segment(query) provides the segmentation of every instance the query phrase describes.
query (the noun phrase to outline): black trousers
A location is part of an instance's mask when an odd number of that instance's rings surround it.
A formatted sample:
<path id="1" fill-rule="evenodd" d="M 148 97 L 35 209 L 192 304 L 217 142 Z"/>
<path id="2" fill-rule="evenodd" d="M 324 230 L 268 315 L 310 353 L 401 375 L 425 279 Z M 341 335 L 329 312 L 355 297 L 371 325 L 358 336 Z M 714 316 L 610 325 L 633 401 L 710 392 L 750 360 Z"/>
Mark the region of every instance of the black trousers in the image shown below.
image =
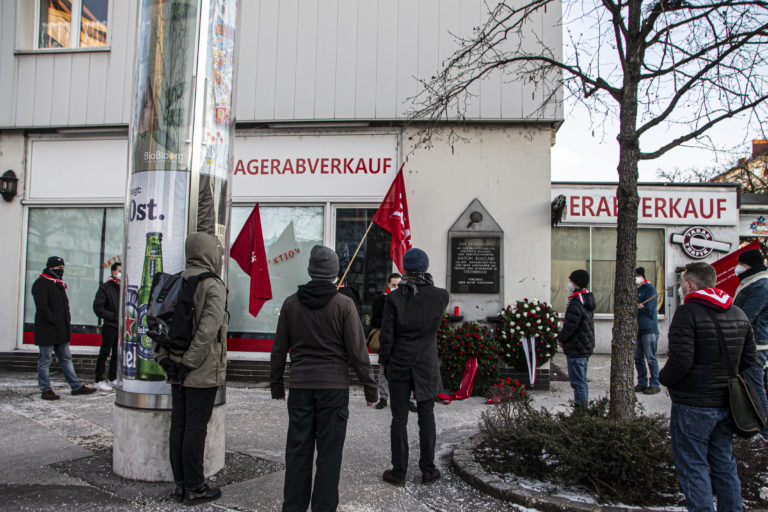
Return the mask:
<path id="1" fill-rule="evenodd" d="M 283 512 L 305 512 L 310 504 L 313 512 L 336 512 L 339 500 L 338 485 L 347 426 L 349 395 L 348 389 L 290 389 L 288 399 L 289 426 L 286 447 L 286 470 L 285 474 Z M 312 484 L 312 464 L 316 448 L 317 453 L 314 486 Z"/>
<path id="2" fill-rule="evenodd" d="M 108 381 L 114 381 L 117 376 L 117 352 L 118 330 L 115 326 L 102 325 L 102 344 L 97 358 L 95 372 L 95 383 L 104 380 L 104 374 L 107 356 L 110 360 L 109 364 L 108 377 Z"/>
<path id="3" fill-rule="evenodd" d="M 397 478 L 404 479 L 407 471 L 409 454 L 407 426 L 409 412 L 408 405 L 411 393 L 414 389 L 414 384 L 412 378 L 408 380 L 390 380 L 389 384 L 392 419 L 390 434 L 391 438 L 392 466 L 393 475 Z M 424 473 L 431 473 L 435 471 L 434 459 L 436 439 L 436 429 L 434 415 L 434 400 L 417 401 L 417 407 L 420 447 L 419 469 Z"/>
<path id="4" fill-rule="evenodd" d="M 171 424 L 169 440 L 170 461 L 175 483 L 191 490 L 199 488 L 204 482 L 204 473 L 203 466 L 205 443 L 207 432 L 207 425 L 211 417 L 218 387 L 204 388 L 190 388 L 175 384 L 172 387 L 172 403 Z"/>

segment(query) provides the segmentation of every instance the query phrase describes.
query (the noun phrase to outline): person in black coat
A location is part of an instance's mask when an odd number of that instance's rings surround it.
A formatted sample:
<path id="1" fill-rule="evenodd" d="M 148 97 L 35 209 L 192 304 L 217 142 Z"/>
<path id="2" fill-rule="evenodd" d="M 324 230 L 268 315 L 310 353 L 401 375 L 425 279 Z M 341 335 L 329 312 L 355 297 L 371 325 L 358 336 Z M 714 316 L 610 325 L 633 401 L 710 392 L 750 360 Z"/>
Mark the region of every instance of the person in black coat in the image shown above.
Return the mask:
<path id="1" fill-rule="evenodd" d="M 684 297 L 684 304 L 677 308 L 669 328 L 668 360 L 660 373 L 660 382 L 667 387 L 672 403 L 670 417 L 670 436 L 676 472 L 689 510 L 712 510 L 713 490 L 717 497 L 717 510 L 742 510 L 740 481 L 732 451 L 733 437 L 728 384 L 729 374 L 726 364 L 742 373 L 754 365 L 756 351 L 751 324 L 746 314 L 732 303 L 732 298 L 722 290 L 715 288 L 717 277 L 713 266 L 702 262 L 687 264 L 681 279 L 680 292 Z M 722 335 L 722 342 L 718 333 L 718 324 Z"/>
<path id="2" fill-rule="evenodd" d="M 95 385 L 97 390 L 104 391 L 111 391 L 110 385 L 115 386 L 117 374 L 117 347 L 119 323 L 120 293 L 121 263 L 113 263 L 111 267 L 111 278 L 101 284 L 93 302 L 93 309 L 96 315 L 103 321 L 102 328 L 102 342 L 95 368 Z M 110 358 L 108 374 L 108 383 L 103 381 L 107 356 Z"/>
<path id="3" fill-rule="evenodd" d="M 570 292 L 566 309 L 563 326 L 558 337 L 558 342 L 562 347 L 566 357 L 570 384 L 574 391 L 574 402 L 578 407 L 586 408 L 588 403 L 588 390 L 587 377 L 588 361 L 594 350 L 595 343 L 593 315 L 596 304 L 593 294 L 586 289 L 589 283 L 589 273 L 584 270 L 574 270 L 569 277 L 568 288 Z"/>
<path id="4" fill-rule="evenodd" d="M 372 311 L 370 323 L 371 331 L 369 334 L 369 341 L 372 336 L 380 337 L 380 333 L 386 296 L 397 288 L 402 278 L 401 274 L 397 273 L 390 273 L 387 279 L 387 286 L 383 294 L 376 297 L 372 302 Z M 379 401 L 374 409 L 380 410 L 386 407 L 389 396 L 386 376 L 381 365 L 378 375 Z M 409 409 L 415 412 L 416 406 L 415 401 L 412 406 L 409 402 Z"/>
<path id="5" fill-rule="evenodd" d="M 435 287 L 431 275 L 427 273 L 429 261 L 425 252 L 419 249 L 410 249 L 403 256 L 403 265 L 405 272 L 398 288 L 389 294 L 385 300 L 380 339 L 381 345 L 379 363 L 384 367 L 389 385 L 392 416 L 391 433 L 392 469 L 388 469 L 382 474 L 385 481 L 396 486 L 404 486 L 408 460 L 408 446 L 407 429 L 409 396 L 413 390 L 417 405 L 420 445 L 419 467 L 422 473 L 422 484 L 431 484 L 440 478 L 440 473 L 434 463 L 436 431 L 433 409 L 435 399 L 441 387 L 436 335 L 449 300 L 448 290 Z"/>
<path id="6" fill-rule="evenodd" d="M 64 375 L 74 395 L 89 394 L 96 390 L 83 385 L 76 375 L 69 347 L 71 327 L 69 304 L 66 292 L 66 285 L 62 280 L 65 264 L 64 260 L 57 256 L 51 256 L 47 261 L 46 267 L 33 285 L 31 291 L 36 307 L 34 326 L 34 343 L 39 347 L 38 368 L 38 385 L 41 391 L 41 397 L 45 400 L 56 400 L 60 398 L 52 389 L 50 384 L 49 371 L 53 352 L 57 356 Z"/>

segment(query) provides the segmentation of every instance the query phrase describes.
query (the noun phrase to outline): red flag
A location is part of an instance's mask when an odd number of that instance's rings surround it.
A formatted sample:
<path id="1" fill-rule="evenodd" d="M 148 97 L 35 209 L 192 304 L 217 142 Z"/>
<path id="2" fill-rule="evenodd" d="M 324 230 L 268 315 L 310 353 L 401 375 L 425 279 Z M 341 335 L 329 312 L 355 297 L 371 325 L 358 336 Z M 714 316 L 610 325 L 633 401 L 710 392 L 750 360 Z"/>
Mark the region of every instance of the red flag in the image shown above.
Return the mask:
<path id="1" fill-rule="evenodd" d="M 738 256 L 745 251 L 752 249 L 760 249 L 758 242 L 754 241 L 735 251 L 712 263 L 712 266 L 716 269 L 717 277 L 716 287 L 724 291 L 733 297 L 740 282 L 733 270 L 737 264 Z"/>
<path id="2" fill-rule="evenodd" d="M 391 257 L 399 270 L 403 272 L 402 262 L 404 253 L 412 247 L 410 226 L 406 194 L 402 172 L 404 165 L 403 163 L 372 221 L 391 233 Z"/>
<path id="3" fill-rule="evenodd" d="M 250 278 L 249 313 L 256 317 L 264 303 L 272 298 L 272 293 L 268 270 L 259 211 L 259 204 L 257 202 L 237 238 L 230 249 L 230 255 Z"/>

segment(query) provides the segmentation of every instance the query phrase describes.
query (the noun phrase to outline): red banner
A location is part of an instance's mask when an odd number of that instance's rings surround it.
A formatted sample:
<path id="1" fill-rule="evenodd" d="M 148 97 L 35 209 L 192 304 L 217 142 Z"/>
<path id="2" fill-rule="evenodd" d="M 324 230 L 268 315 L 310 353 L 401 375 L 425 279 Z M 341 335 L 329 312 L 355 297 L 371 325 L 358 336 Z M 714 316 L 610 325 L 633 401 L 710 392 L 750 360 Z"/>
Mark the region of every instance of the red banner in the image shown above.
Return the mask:
<path id="1" fill-rule="evenodd" d="M 734 273 L 734 269 L 737 264 L 737 261 L 740 254 L 748 250 L 755 249 L 760 249 L 758 242 L 754 241 L 712 263 L 712 265 L 715 269 L 717 274 L 717 280 L 716 287 L 724 291 L 733 297 L 740 282 L 738 278 Z"/>
<path id="2" fill-rule="evenodd" d="M 230 255 L 250 277 L 249 311 L 252 316 L 256 317 L 264 303 L 272 298 L 272 293 L 262 232 L 259 209 L 259 203 L 256 203 L 246 222 L 230 250 Z"/>
<path id="3" fill-rule="evenodd" d="M 391 233 L 391 257 L 400 272 L 403 272 L 402 260 L 405 252 L 412 247 L 410 226 L 406 193 L 402 172 L 404 163 L 400 169 L 372 221 Z"/>

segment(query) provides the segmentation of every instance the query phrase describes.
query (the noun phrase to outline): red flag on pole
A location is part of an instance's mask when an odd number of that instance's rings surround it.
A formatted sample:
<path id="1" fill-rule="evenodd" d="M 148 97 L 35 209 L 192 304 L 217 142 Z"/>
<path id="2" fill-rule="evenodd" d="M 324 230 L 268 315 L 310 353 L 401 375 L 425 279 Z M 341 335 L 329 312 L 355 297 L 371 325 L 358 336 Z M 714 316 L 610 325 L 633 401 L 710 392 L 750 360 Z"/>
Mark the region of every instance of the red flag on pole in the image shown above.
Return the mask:
<path id="1" fill-rule="evenodd" d="M 272 293 L 268 270 L 259 211 L 259 205 L 257 202 L 254 208 L 230 249 L 230 256 L 237 262 L 244 272 L 250 276 L 249 313 L 256 317 L 264 303 L 272 298 Z"/>
<path id="2" fill-rule="evenodd" d="M 400 169 L 372 221 L 391 233 L 391 257 L 399 270 L 403 272 L 402 262 L 404 253 L 412 247 L 410 226 L 405 186 L 402 174 L 404 163 Z"/>
<path id="3" fill-rule="evenodd" d="M 717 275 L 716 287 L 724 291 L 733 297 L 740 283 L 739 278 L 734 274 L 734 269 L 737 264 L 738 256 L 745 251 L 752 249 L 760 249 L 758 242 L 754 241 L 735 251 L 712 263 Z"/>

